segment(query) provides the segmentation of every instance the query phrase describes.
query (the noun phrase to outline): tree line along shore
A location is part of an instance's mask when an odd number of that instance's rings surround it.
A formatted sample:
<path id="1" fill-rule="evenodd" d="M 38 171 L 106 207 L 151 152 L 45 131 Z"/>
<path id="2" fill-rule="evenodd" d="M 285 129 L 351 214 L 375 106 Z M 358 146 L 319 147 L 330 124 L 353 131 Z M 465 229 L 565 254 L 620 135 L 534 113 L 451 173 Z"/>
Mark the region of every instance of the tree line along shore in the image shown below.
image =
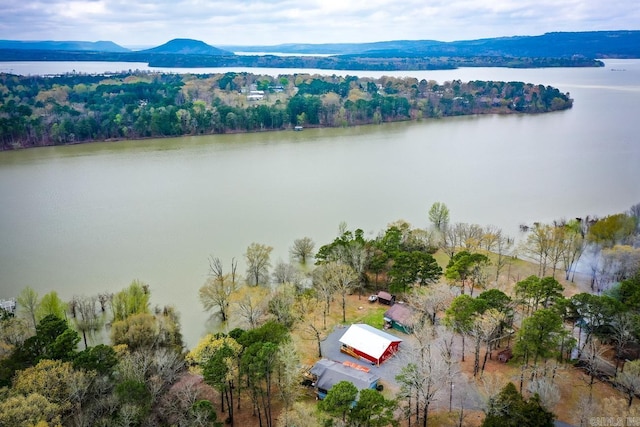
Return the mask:
<path id="1" fill-rule="evenodd" d="M 109 426 L 113 425 L 186 426 L 256 425 L 268 427 L 314 427 L 320 425 L 378 426 L 423 425 L 440 420 L 438 425 L 527 426 L 552 426 L 555 418 L 581 426 L 598 417 L 637 417 L 640 386 L 640 203 L 625 213 L 533 224 L 519 244 L 496 227 L 450 222 L 447 205 L 435 202 L 429 211 L 430 227 L 417 229 L 402 220 L 391 224 L 372 238 L 341 223 L 336 239 L 317 248 L 310 237 L 297 238 L 290 248 L 290 260 L 271 263 L 272 246 L 254 242 L 244 251 L 244 275 L 238 268 L 238 261 L 209 256 L 208 277 L 198 292 L 203 308 L 224 323 L 223 332 L 208 333 L 191 349 L 184 348 L 179 313 L 171 306 L 151 306 L 151 286 L 137 280 L 118 292 L 75 296 L 64 302 L 53 289 L 42 297 L 28 286 L 16 297 L 17 311 L 0 310 L 0 424 L 15 426 Z M 334 384 L 318 404 L 305 375 L 307 362 L 323 357 L 321 343 L 335 326 L 361 322 L 380 329 L 384 310 L 349 307 L 345 301 L 372 306 L 349 295 L 368 294 L 380 290 L 393 294 L 412 312 L 412 331 L 397 332 L 403 341 L 395 355 L 400 371 L 391 379 L 398 387 L 366 391 L 344 381 Z M 579 288 L 572 281 L 579 260 L 591 270 L 590 282 Z M 499 362 L 492 358 L 498 351 L 507 357 Z"/>
<path id="2" fill-rule="evenodd" d="M 459 80 L 441 82 L 405 77 L 367 78 L 297 74 L 274 76 L 231 72 L 216 74 L 177 74 L 131 71 L 119 73 L 94 75 L 72 73 L 50 76 L 22 76 L 0 73 L 0 147 L 9 149 L 110 140 L 282 130 L 305 127 L 337 127 L 475 114 L 543 113 L 571 108 L 573 101 L 568 94 L 550 86 L 519 82 L 481 81 L 463 82 Z"/>

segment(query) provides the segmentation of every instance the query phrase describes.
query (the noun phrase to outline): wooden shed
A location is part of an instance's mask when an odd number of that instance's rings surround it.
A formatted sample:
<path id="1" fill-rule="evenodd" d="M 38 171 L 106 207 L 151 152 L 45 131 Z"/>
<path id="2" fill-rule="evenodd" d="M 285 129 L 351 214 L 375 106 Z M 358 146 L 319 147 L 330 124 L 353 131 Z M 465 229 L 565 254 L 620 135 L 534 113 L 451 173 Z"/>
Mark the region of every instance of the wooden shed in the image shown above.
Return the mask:
<path id="1" fill-rule="evenodd" d="M 384 313 L 383 318 L 385 322 L 385 328 L 392 328 L 405 333 L 411 333 L 415 325 L 416 318 L 416 314 L 412 308 L 405 304 L 401 303 L 397 303 L 392 306 Z"/>
<path id="2" fill-rule="evenodd" d="M 507 347 L 507 348 L 503 350 L 498 353 L 498 360 L 503 363 L 507 363 L 513 356 L 511 347 Z"/>
<path id="3" fill-rule="evenodd" d="M 379 291 L 377 295 L 378 298 L 377 301 L 382 304 L 388 305 L 392 305 L 395 303 L 396 297 L 385 291 Z"/>

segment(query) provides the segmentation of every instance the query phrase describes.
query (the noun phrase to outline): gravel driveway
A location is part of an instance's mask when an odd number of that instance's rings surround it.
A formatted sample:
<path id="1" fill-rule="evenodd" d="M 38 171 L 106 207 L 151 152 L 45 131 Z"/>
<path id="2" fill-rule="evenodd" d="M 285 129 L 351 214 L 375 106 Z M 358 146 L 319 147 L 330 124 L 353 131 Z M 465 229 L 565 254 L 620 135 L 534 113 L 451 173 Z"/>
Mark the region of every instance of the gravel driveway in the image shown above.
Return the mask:
<path id="1" fill-rule="evenodd" d="M 380 366 L 376 366 L 367 361 L 358 360 L 340 351 L 341 344 L 339 340 L 349 327 L 345 326 L 339 325 L 321 342 L 322 353 L 324 358 L 339 362 L 350 361 L 370 368 L 370 372 L 376 374 L 381 378 L 380 383 L 387 389 L 394 393 L 399 392 L 399 385 L 395 378 L 401 371 L 406 362 L 402 357 L 403 345 L 413 340 L 412 336 L 400 332 L 392 329 L 384 331 L 404 340 L 399 347 L 399 352 L 391 358 L 384 362 Z M 458 375 L 454 383 L 454 390 L 465 390 L 465 409 L 482 409 L 483 403 L 475 386 L 466 381 L 463 375 Z M 434 407 L 448 408 L 449 402 L 449 391 L 448 387 L 443 387 L 434 402 Z M 454 407 L 460 398 L 456 398 L 456 394 L 454 391 Z"/>

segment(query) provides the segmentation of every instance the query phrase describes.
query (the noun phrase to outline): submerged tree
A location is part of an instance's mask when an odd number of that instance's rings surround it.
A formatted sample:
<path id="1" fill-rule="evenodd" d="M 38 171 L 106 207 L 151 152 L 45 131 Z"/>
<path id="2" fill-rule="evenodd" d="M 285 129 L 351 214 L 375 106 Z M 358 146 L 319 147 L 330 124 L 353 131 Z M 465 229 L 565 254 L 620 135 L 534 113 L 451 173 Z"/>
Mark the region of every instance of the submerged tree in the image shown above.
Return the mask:
<path id="1" fill-rule="evenodd" d="M 312 258 L 315 244 L 311 238 L 307 237 L 305 237 L 298 239 L 294 240 L 293 246 L 290 248 L 290 252 L 291 258 L 297 261 L 302 265 L 306 265 L 308 260 Z"/>
<path id="2" fill-rule="evenodd" d="M 439 232 L 443 232 L 447 229 L 449 221 L 450 213 L 448 207 L 444 203 L 438 202 L 434 202 L 429 211 L 429 219 L 435 229 Z"/>
<path id="3" fill-rule="evenodd" d="M 30 287 L 26 287 L 20 293 L 17 298 L 18 307 L 31 322 L 33 328 L 35 329 L 37 325 L 38 321 L 37 316 L 39 304 L 39 300 L 38 293 Z"/>
<path id="4" fill-rule="evenodd" d="M 223 322 L 226 322 L 229 316 L 229 311 L 232 294 L 237 290 L 236 273 L 237 263 L 233 258 L 231 264 L 231 273 L 224 274 L 221 260 L 216 257 L 210 257 L 210 268 L 209 277 L 204 285 L 199 289 L 199 298 L 206 311 L 217 309 Z"/>
<path id="5" fill-rule="evenodd" d="M 40 301 L 38 305 L 37 314 L 37 318 L 40 319 L 48 315 L 53 315 L 60 318 L 66 318 L 67 305 L 61 300 L 56 291 L 51 291 L 43 296 Z"/>
<path id="6" fill-rule="evenodd" d="M 149 309 L 150 293 L 148 285 L 135 279 L 129 286 L 129 287 L 115 294 L 111 302 L 111 306 L 113 314 L 113 321 L 119 321 L 124 320 L 129 316 L 135 314 L 149 313 Z"/>
<path id="7" fill-rule="evenodd" d="M 245 253 L 245 258 L 247 263 L 246 280 L 250 286 L 265 285 L 269 284 L 269 269 L 271 266 L 270 259 L 270 255 L 273 249 L 272 247 L 256 243 L 252 243 L 248 247 Z"/>
<path id="8" fill-rule="evenodd" d="M 72 315 L 72 320 L 75 325 L 77 330 L 82 334 L 85 347 L 85 349 L 88 348 L 88 343 L 87 336 L 91 337 L 101 329 L 104 325 L 104 318 L 101 311 L 98 311 L 97 306 L 97 297 L 84 297 L 74 297 L 70 304 L 73 308 Z"/>

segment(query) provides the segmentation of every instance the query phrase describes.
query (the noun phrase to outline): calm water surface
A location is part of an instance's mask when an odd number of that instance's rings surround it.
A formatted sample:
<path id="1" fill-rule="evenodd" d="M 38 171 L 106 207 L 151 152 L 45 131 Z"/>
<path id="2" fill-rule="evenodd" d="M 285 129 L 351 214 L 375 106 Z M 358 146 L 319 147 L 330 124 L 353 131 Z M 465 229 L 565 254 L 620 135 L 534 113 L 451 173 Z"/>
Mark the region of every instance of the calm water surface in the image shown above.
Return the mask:
<path id="1" fill-rule="evenodd" d="M 282 132 L 101 143 L 0 152 L 0 298 L 14 297 L 27 284 L 42 294 L 55 289 L 65 300 L 75 295 L 121 290 L 136 278 L 151 284 L 153 305 L 175 304 L 182 316 L 183 332 L 190 347 L 213 325 L 197 299 L 197 291 L 206 279 L 209 254 L 220 257 L 228 266 L 232 257 L 239 259 L 243 271 L 242 254 L 252 241 L 274 246 L 272 261 L 286 260 L 293 239 L 311 236 L 319 246 L 334 239 L 341 220 L 374 236 L 389 223 L 402 218 L 419 227 L 428 226 L 427 212 L 432 202 L 441 201 L 450 206 L 452 221 L 495 225 L 515 236 L 519 224 L 585 215 L 603 215 L 625 211 L 640 200 L 640 143 L 637 130 L 640 104 L 640 61 L 607 61 L 607 66 L 599 69 L 553 69 L 519 70 L 484 68 L 447 71 L 389 73 L 321 71 L 325 74 L 406 75 L 435 80 L 513 80 L 553 85 L 575 98 L 574 108 L 568 111 L 532 116 L 483 116 L 339 129 L 308 129 L 301 132 Z M 31 74 L 71 71 L 94 72 L 144 67 L 114 64 L 88 63 L 0 63 L 0 70 Z M 252 72 L 278 75 L 292 70 L 260 69 Z M 212 72 L 220 69 L 200 69 L 195 72 Z"/>

